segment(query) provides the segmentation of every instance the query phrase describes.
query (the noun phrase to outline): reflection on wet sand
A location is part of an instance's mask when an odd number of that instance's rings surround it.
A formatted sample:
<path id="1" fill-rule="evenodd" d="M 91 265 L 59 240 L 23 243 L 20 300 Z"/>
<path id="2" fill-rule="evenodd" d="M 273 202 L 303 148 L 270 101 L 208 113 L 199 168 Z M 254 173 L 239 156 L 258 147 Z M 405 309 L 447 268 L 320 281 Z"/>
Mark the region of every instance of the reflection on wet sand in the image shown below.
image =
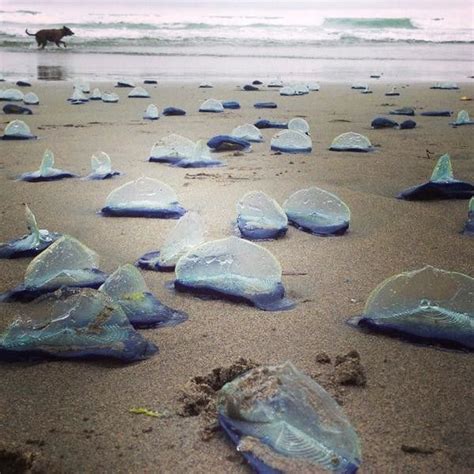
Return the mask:
<path id="1" fill-rule="evenodd" d="M 37 65 L 37 80 L 64 80 L 66 77 L 66 73 L 65 69 L 61 66 Z"/>

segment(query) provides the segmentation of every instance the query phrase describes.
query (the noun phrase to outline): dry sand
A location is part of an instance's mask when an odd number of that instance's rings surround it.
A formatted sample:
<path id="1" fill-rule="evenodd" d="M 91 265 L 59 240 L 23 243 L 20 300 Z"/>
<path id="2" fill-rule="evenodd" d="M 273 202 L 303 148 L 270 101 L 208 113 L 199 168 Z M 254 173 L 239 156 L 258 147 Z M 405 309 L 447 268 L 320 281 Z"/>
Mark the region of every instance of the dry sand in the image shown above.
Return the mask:
<path id="1" fill-rule="evenodd" d="M 189 313 L 189 321 L 177 327 L 142 332 L 160 347 L 160 355 L 136 364 L 73 362 L 0 364 L 0 443 L 12 445 L 49 463 L 48 472 L 92 472 L 233 473 L 250 471 L 221 433 L 204 442 L 201 438 L 202 417 L 183 417 L 176 414 L 181 409 L 180 390 L 189 379 L 229 365 L 241 356 L 265 365 L 291 360 L 299 369 L 313 376 L 333 368 L 315 361 L 322 350 L 332 357 L 357 349 L 366 372 L 367 385 L 336 389 L 346 412 L 360 436 L 363 453 L 362 473 L 470 472 L 474 469 L 472 393 L 473 356 L 408 344 L 395 339 L 361 333 L 345 324 L 347 317 L 361 313 L 371 290 L 388 276 L 429 265 L 472 274 L 472 240 L 459 234 L 467 215 L 467 201 L 407 202 L 393 198 L 399 191 L 428 179 L 439 155 L 449 152 L 457 178 L 468 180 L 473 178 L 473 136 L 471 127 L 451 128 L 448 118 L 414 117 L 419 126 L 414 130 L 370 130 L 370 120 L 397 107 L 467 109 L 474 116 L 474 102 L 459 102 L 462 95 L 474 96 L 474 86 L 463 84 L 460 91 L 436 91 L 423 84 L 402 88 L 400 97 L 384 97 L 387 86 L 376 84 L 373 95 L 363 95 L 345 85 L 322 85 L 322 91 L 301 97 L 280 97 L 276 91 L 241 92 L 232 84 L 223 84 L 213 89 L 197 89 L 197 84 L 148 86 L 152 99 L 127 99 L 128 89 L 115 89 L 121 99 L 118 104 L 93 103 L 74 107 L 65 100 L 71 93 L 71 84 L 63 83 L 33 84 L 42 103 L 26 121 L 41 138 L 35 141 L 0 143 L 1 242 L 25 233 L 22 202 L 29 203 L 41 227 L 73 235 L 101 255 L 101 268 L 109 272 L 150 250 L 158 249 L 175 220 L 104 218 L 97 214 L 111 189 L 143 175 L 163 180 L 175 189 L 183 206 L 200 212 L 209 228 L 208 239 L 231 236 L 236 202 L 248 190 L 262 190 L 282 203 L 292 192 L 313 184 L 335 193 L 350 206 L 352 214 L 350 232 L 342 237 L 324 239 L 291 228 L 285 238 L 262 244 L 281 261 L 287 294 L 298 302 L 294 310 L 280 313 L 264 312 L 248 306 L 221 301 L 204 301 L 186 294 L 175 294 L 164 287 L 174 274 L 143 272 L 149 287 L 164 303 Z M 253 145 L 253 152 L 241 156 L 225 153 L 226 168 L 182 169 L 146 162 L 152 143 L 170 133 L 179 133 L 194 140 L 232 131 L 235 126 L 264 117 L 283 121 L 296 116 L 304 116 L 311 126 L 314 151 L 307 155 L 276 155 L 269 150 L 269 140 L 276 130 L 264 130 L 265 143 Z M 102 182 L 73 180 L 37 184 L 13 181 L 16 174 L 37 169 L 45 148 L 54 150 L 57 167 L 85 175 L 89 173 L 91 153 L 102 149 L 111 156 L 114 167 L 127 175 Z M 351 130 L 367 135 L 378 148 L 374 154 L 332 153 L 327 149 L 335 135 Z M 28 260 L 1 261 L 0 292 L 21 282 Z M 242 108 L 219 114 L 197 113 L 199 104 L 208 97 L 240 101 Z M 161 109 L 171 105 L 187 109 L 185 117 L 163 117 L 152 123 L 140 119 L 147 105 L 153 102 Z M 158 419 L 129 413 L 129 408 L 139 406 L 170 414 Z M 256 110 L 254 101 L 276 100 L 277 110 Z M 14 316 L 3 308 L 0 318 L 3 328 Z M 2 127 L 14 116 L 2 116 Z"/>

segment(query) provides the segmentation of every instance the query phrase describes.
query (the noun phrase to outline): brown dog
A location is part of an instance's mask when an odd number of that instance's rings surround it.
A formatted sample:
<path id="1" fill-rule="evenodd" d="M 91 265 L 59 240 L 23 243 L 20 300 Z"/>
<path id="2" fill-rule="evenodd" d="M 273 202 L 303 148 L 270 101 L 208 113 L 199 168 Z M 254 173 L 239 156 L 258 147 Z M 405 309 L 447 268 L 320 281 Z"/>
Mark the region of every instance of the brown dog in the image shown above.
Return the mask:
<path id="1" fill-rule="evenodd" d="M 40 30 L 34 34 L 30 34 L 26 28 L 25 33 L 30 36 L 35 36 L 38 45 L 42 50 L 46 46 L 47 42 L 54 42 L 59 48 L 62 43 L 66 49 L 66 43 L 63 41 L 61 41 L 63 37 L 75 35 L 68 27 L 64 26 L 60 29 L 46 29 Z"/>

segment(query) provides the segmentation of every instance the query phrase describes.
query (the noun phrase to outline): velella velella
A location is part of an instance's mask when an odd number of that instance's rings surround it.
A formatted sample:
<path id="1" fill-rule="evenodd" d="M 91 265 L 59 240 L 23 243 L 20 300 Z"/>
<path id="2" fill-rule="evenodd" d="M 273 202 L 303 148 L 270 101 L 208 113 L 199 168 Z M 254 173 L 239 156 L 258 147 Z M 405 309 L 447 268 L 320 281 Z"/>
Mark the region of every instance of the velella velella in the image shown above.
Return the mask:
<path id="1" fill-rule="evenodd" d="M 272 79 L 267 85 L 267 87 L 272 88 L 279 88 L 283 87 L 283 81 L 279 79 Z"/>
<path id="2" fill-rule="evenodd" d="M 429 181 L 420 185 L 408 189 L 400 193 L 396 198 L 408 200 L 425 200 L 448 199 L 470 199 L 474 194 L 474 185 L 468 182 L 461 181 L 454 178 L 452 168 L 450 157 L 447 153 L 440 157 Z"/>
<path id="3" fill-rule="evenodd" d="M 157 120 L 159 117 L 159 112 L 157 106 L 154 104 L 149 104 L 146 110 L 143 118 L 149 120 Z"/>
<path id="4" fill-rule="evenodd" d="M 273 109 L 277 108 L 277 104 L 273 102 L 258 102 L 254 104 L 254 108 L 261 109 L 267 108 L 269 109 Z"/>
<path id="5" fill-rule="evenodd" d="M 329 149 L 332 151 L 341 151 L 364 152 L 369 152 L 373 150 L 373 147 L 369 139 L 363 135 L 357 133 L 351 132 L 346 132 L 336 137 L 333 141 Z"/>
<path id="6" fill-rule="evenodd" d="M 245 85 L 240 88 L 244 91 L 259 91 L 260 89 L 254 85 L 248 84 Z"/>
<path id="7" fill-rule="evenodd" d="M 37 255 L 44 250 L 60 237 L 62 234 L 50 232 L 45 229 L 39 229 L 34 215 L 25 203 L 25 214 L 28 233 L 20 238 L 9 241 L 5 243 L 0 243 L 0 258 L 7 258 L 9 259 L 27 257 L 32 257 Z"/>
<path id="8" fill-rule="evenodd" d="M 167 236 L 160 250 L 146 253 L 135 263 L 141 268 L 156 271 L 173 271 L 179 259 L 191 250 L 204 242 L 205 238 L 205 227 L 203 222 L 199 215 L 195 212 L 189 212 L 180 218 L 176 225 Z"/>
<path id="9" fill-rule="evenodd" d="M 32 115 L 33 113 L 31 109 L 14 104 L 6 104 L 2 109 L 5 114 L 29 115 Z"/>
<path id="10" fill-rule="evenodd" d="M 221 102 L 215 99 L 209 99 L 204 102 L 200 105 L 199 112 L 207 112 L 216 113 L 223 112 L 224 108 Z"/>
<path id="11" fill-rule="evenodd" d="M 363 90 L 368 89 L 368 85 L 363 83 L 354 83 L 351 85 L 351 89 L 358 90 Z"/>
<path id="12" fill-rule="evenodd" d="M 403 108 L 396 109 L 389 111 L 389 114 L 392 115 L 397 115 L 414 116 L 415 114 L 415 110 L 411 107 L 401 107 Z"/>
<path id="13" fill-rule="evenodd" d="M 392 87 L 392 89 L 388 92 L 385 93 L 385 96 L 400 96 L 400 93 L 396 91 L 396 87 Z"/>
<path id="14" fill-rule="evenodd" d="M 158 84 L 158 81 L 154 79 L 146 79 L 142 82 L 145 84 L 152 85 Z"/>
<path id="15" fill-rule="evenodd" d="M 470 199 L 469 203 L 468 216 L 467 220 L 464 225 L 464 227 L 462 233 L 466 235 L 473 236 L 474 236 L 474 197 Z"/>
<path id="16" fill-rule="evenodd" d="M 97 100 L 102 100 L 102 94 L 99 88 L 94 88 L 92 92 L 92 93 L 89 98 L 90 100 L 94 100 L 99 101 Z"/>
<path id="17" fill-rule="evenodd" d="M 193 148 L 189 156 L 182 158 L 178 161 L 171 164 L 175 166 L 183 168 L 199 168 L 220 166 L 223 165 L 223 162 L 215 159 L 210 156 L 209 149 L 204 140 L 198 140 L 194 145 L 193 143 Z"/>
<path id="18" fill-rule="evenodd" d="M 404 120 L 400 125 L 400 130 L 409 129 L 414 129 L 416 126 L 416 122 L 412 120 Z"/>
<path id="19" fill-rule="evenodd" d="M 252 191 L 244 195 L 237 203 L 237 225 L 243 237 L 252 240 L 257 240 L 274 239 L 282 236 L 286 234 L 288 227 L 288 219 L 284 211 L 277 202 L 262 191 Z"/>
<path id="20" fill-rule="evenodd" d="M 450 124 L 454 126 L 456 126 L 454 127 L 465 125 L 473 125 L 474 121 L 471 120 L 467 111 L 463 110 L 461 110 L 458 114 L 456 120 Z"/>
<path id="21" fill-rule="evenodd" d="M 229 109 L 233 110 L 240 109 L 241 107 L 239 103 L 240 102 L 229 100 L 231 101 L 223 101 L 221 102 L 224 109 Z"/>
<path id="22" fill-rule="evenodd" d="M 26 79 L 18 79 L 15 84 L 20 87 L 31 87 L 31 83 Z"/>
<path id="23" fill-rule="evenodd" d="M 293 130 L 309 135 L 310 129 L 308 122 L 302 118 L 297 117 L 292 119 L 288 122 L 288 128 L 289 130 Z"/>
<path id="24" fill-rule="evenodd" d="M 371 123 L 371 127 L 375 129 L 390 128 L 394 128 L 400 125 L 396 122 L 390 119 L 383 117 L 379 117 L 374 119 Z"/>
<path id="25" fill-rule="evenodd" d="M 289 361 L 279 366 L 263 366 L 254 368 L 224 385 L 218 394 L 217 407 L 219 424 L 255 471 L 261 474 L 291 473 L 295 472 L 306 473 L 335 472 L 341 474 L 351 474 L 356 472 L 361 462 L 361 451 L 358 436 L 339 405 L 324 389 L 311 378 L 297 370 Z"/>
<path id="26" fill-rule="evenodd" d="M 452 111 L 444 110 L 437 110 L 433 111 L 424 111 L 419 114 L 423 116 L 434 117 L 449 117 L 452 115 Z"/>
<path id="27" fill-rule="evenodd" d="M 182 216 L 186 211 L 178 202 L 176 194 L 172 188 L 166 184 L 158 180 L 145 177 L 141 177 L 134 181 L 129 182 L 112 191 L 108 196 L 106 200 L 106 204 L 101 211 L 104 216 L 129 217 L 171 218 L 176 219 Z"/>
<path id="28" fill-rule="evenodd" d="M 121 174 L 120 172 L 112 169 L 111 159 L 110 159 L 109 155 L 101 151 L 94 154 L 91 158 L 91 165 L 92 171 L 87 177 L 87 179 L 95 180 L 99 180 L 108 179 Z"/>
<path id="29" fill-rule="evenodd" d="M 293 86 L 296 93 L 296 95 L 304 95 L 309 94 L 309 87 L 305 84 L 301 84 L 301 83 Z"/>
<path id="30" fill-rule="evenodd" d="M 136 87 L 132 89 L 128 95 L 129 98 L 148 98 L 151 96 L 150 95 L 144 88 L 140 87 Z"/>
<path id="31" fill-rule="evenodd" d="M 458 85 L 455 83 L 445 82 L 447 83 L 437 83 L 433 86 L 429 88 L 431 89 L 450 90 L 455 90 L 459 89 Z"/>
<path id="32" fill-rule="evenodd" d="M 474 350 L 474 278 L 461 273 L 447 271 L 429 266 L 420 269 L 396 275 L 385 280 L 372 292 L 368 299 L 362 316 L 349 319 L 349 323 L 358 327 L 390 335 L 394 335 L 418 342 Z"/>
<path id="33" fill-rule="evenodd" d="M 176 274 L 175 286 L 177 290 L 249 303 L 260 309 L 271 311 L 284 310 L 290 309 L 294 306 L 293 302 L 284 297 L 285 291 L 281 281 L 282 271 L 280 264 L 268 250 L 258 245 L 236 237 L 229 237 L 224 239 L 207 242 L 193 249 L 178 260 L 175 270 Z"/>
<path id="34" fill-rule="evenodd" d="M 193 141 L 177 134 L 171 134 L 161 139 L 154 144 L 150 153 L 149 161 L 154 162 L 176 163 L 183 159 L 188 158 L 193 152 L 195 145 Z"/>
<path id="35" fill-rule="evenodd" d="M 102 101 L 105 103 L 116 103 L 119 101 L 119 97 L 117 94 L 106 91 L 102 94 Z"/>
<path id="36" fill-rule="evenodd" d="M 37 137 L 33 135 L 28 125 L 24 122 L 20 120 L 13 120 L 7 124 L 4 130 L 4 134 L 1 138 L 4 140 L 17 140 L 36 139 Z"/>
<path id="37" fill-rule="evenodd" d="M 71 96 L 68 100 L 71 104 L 75 105 L 79 105 L 88 102 L 89 100 L 84 94 L 82 90 L 79 88 L 75 87 L 73 90 L 73 94 Z"/>
<path id="38" fill-rule="evenodd" d="M 0 100 L 5 101 L 22 101 L 24 97 L 24 94 L 20 90 L 12 88 L 1 91 L 0 98 Z"/>
<path id="39" fill-rule="evenodd" d="M 98 269 L 98 255 L 76 239 L 68 235 L 64 235 L 57 240 L 32 260 L 26 269 L 24 283 L 9 291 L 0 294 L 0 301 L 4 302 L 15 301 L 29 301 L 45 293 L 49 293 L 63 287 L 81 287 L 98 288 L 105 280 L 107 275 Z"/>
<path id="40" fill-rule="evenodd" d="M 251 124 L 243 124 L 245 125 L 238 126 L 232 130 L 231 135 L 238 138 L 245 140 L 249 142 L 259 142 L 263 141 L 263 136 L 258 128 Z"/>
<path id="41" fill-rule="evenodd" d="M 78 89 L 82 91 L 83 93 L 88 94 L 90 93 L 90 84 L 86 81 L 84 79 L 78 78 L 73 80 L 73 87 Z"/>
<path id="42" fill-rule="evenodd" d="M 261 129 L 272 128 L 283 129 L 287 129 L 288 127 L 288 123 L 286 122 L 279 122 L 273 121 L 266 119 L 260 119 L 254 124 L 257 128 Z"/>
<path id="43" fill-rule="evenodd" d="M 23 101 L 25 105 L 37 105 L 39 104 L 39 100 L 38 96 L 34 93 L 32 92 L 28 92 L 30 93 L 25 94 L 23 98 Z"/>
<path id="44" fill-rule="evenodd" d="M 289 153 L 304 153 L 311 152 L 312 148 L 312 139 L 307 135 L 298 131 L 292 130 L 284 130 L 273 136 L 271 140 L 271 150 Z"/>
<path id="45" fill-rule="evenodd" d="M 372 94 L 373 92 L 374 91 L 370 90 L 368 86 L 365 89 L 361 90 L 361 94 Z"/>
<path id="46" fill-rule="evenodd" d="M 199 88 L 212 88 L 214 87 L 213 84 L 212 84 L 208 82 L 201 82 L 199 86 Z"/>
<path id="47" fill-rule="evenodd" d="M 14 320 L 0 336 L 0 359 L 10 361 L 48 358 L 67 359 L 82 359 L 113 358 L 125 362 L 134 362 L 148 358 L 158 352 L 158 348 L 152 343 L 143 338 L 131 325 L 122 309 L 103 293 L 90 289 L 62 290 L 56 294 L 34 303 L 35 317 L 29 320 Z"/>
<path id="48" fill-rule="evenodd" d="M 285 86 L 280 88 L 279 94 L 282 96 L 293 96 L 298 95 L 296 90 L 294 87 L 290 86 Z"/>
<path id="49" fill-rule="evenodd" d="M 307 84 L 308 89 L 312 92 L 316 92 L 320 91 L 320 84 L 316 82 L 311 82 Z"/>
<path id="50" fill-rule="evenodd" d="M 219 135 L 214 137 L 213 137 L 207 142 L 207 146 L 213 150 L 217 152 L 228 151 L 236 151 L 234 150 L 243 151 L 247 151 L 251 148 L 251 144 L 247 140 L 229 135 Z"/>
<path id="51" fill-rule="evenodd" d="M 115 87 L 122 88 L 133 88 L 135 87 L 135 83 L 132 81 L 130 81 L 125 79 L 122 79 L 118 80 Z"/>
<path id="52" fill-rule="evenodd" d="M 177 311 L 161 303 L 149 290 L 142 275 L 138 269 L 132 265 L 127 264 L 118 268 L 115 272 L 111 274 L 99 289 L 99 291 L 104 293 L 108 296 L 117 304 L 121 307 L 133 327 L 138 328 L 151 328 L 161 326 L 173 326 L 179 324 L 187 319 L 187 315 L 183 312 Z"/>
<path id="53" fill-rule="evenodd" d="M 350 211 L 347 205 L 335 195 L 319 188 L 315 187 L 295 191 L 283 204 L 283 208 L 288 217 L 289 222 L 296 227 L 304 231 L 319 235 L 342 235 L 347 231 L 350 221 Z"/>
<path id="54" fill-rule="evenodd" d="M 179 116 L 186 115 L 186 111 L 182 109 L 174 107 L 167 107 L 162 111 L 162 115 L 167 116 Z"/>
<path id="55" fill-rule="evenodd" d="M 37 171 L 24 173 L 19 176 L 18 180 L 30 182 L 34 182 L 49 181 L 58 180 L 77 177 L 78 176 L 67 171 L 61 170 L 54 167 L 54 155 L 51 150 L 45 150 L 40 167 Z"/>

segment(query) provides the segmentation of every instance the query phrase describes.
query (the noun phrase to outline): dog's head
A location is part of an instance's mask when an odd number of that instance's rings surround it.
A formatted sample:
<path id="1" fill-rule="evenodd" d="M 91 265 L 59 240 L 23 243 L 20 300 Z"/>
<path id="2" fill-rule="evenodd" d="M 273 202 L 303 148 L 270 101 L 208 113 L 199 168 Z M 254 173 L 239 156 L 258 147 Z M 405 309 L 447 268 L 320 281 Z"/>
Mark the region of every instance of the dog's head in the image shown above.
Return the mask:
<path id="1" fill-rule="evenodd" d="M 70 36 L 74 35 L 74 32 L 67 27 L 65 26 L 63 26 L 62 31 L 64 36 Z"/>

